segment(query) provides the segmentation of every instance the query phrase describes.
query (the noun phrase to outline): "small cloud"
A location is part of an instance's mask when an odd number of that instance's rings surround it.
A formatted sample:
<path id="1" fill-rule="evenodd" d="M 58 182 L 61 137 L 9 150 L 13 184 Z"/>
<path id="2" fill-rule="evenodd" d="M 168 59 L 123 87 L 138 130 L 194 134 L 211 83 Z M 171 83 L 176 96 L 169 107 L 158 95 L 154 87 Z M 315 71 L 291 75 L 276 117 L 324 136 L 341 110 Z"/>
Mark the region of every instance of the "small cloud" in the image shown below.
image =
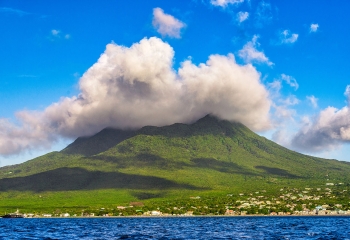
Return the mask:
<path id="1" fill-rule="evenodd" d="M 211 0 L 211 2 L 210 2 L 212 5 L 224 8 L 226 7 L 230 4 L 239 4 L 244 2 L 244 0 Z"/>
<path id="2" fill-rule="evenodd" d="M 285 106 L 292 106 L 296 105 L 300 103 L 300 101 L 295 95 L 291 95 L 289 96 L 285 99 L 281 101 Z"/>
<path id="3" fill-rule="evenodd" d="M 270 94 L 271 99 L 273 99 L 272 109 L 271 114 L 273 115 L 274 121 L 274 125 L 277 126 L 281 126 L 285 124 L 286 122 L 290 121 L 295 122 L 294 118 L 297 114 L 296 110 L 292 107 L 300 103 L 300 101 L 295 95 L 291 95 L 285 98 L 280 94 L 279 90 L 280 90 L 282 86 L 280 81 L 273 81 L 275 82 L 269 84 L 270 86 L 269 92 Z"/>
<path id="4" fill-rule="evenodd" d="M 187 25 L 171 15 L 164 13 L 164 11 L 160 8 L 154 8 L 153 11 L 153 21 L 152 23 L 154 27 L 157 31 L 159 33 L 163 36 L 167 36 L 175 38 L 181 38 L 180 33 L 181 29 L 185 27 Z"/>
<path id="5" fill-rule="evenodd" d="M 290 147 L 290 134 L 287 130 L 283 129 L 278 129 L 277 131 L 273 133 L 272 138 L 273 141 L 276 142 L 281 145 L 286 147 Z"/>
<path id="6" fill-rule="evenodd" d="M 294 33 L 292 33 L 288 30 L 285 30 L 281 32 L 280 36 L 281 44 L 291 44 L 296 42 L 298 38 L 298 34 Z"/>
<path id="7" fill-rule="evenodd" d="M 275 126 L 282 125 L 287 121 L 293 121 L 294 123 L 294 117 L 296 114 L 296 110 L 291 107 L 294 106 L 300 103 L 300 101 L 295 95 L 291 95 L 286 98 L 285 98 L 281 95 L 280 91 L 282 87 L 282 83 L 280 80 L 276 80 L 268 84 L 269 96 L 273 101 L 271 114 L 274 116 L 274 124 Z"/>
<path id="8" fill-rule="evenodd" d="M 81 76 L 80 73 L 76 72 L 72 75 L 76 78 L 79 78 Z"/>
<path id="9" fill-rule="evenodd" d="M 273 80 L 275 81 L 268 83 L 268 87 L 270 90 L 271 91 L 276 92 L 274 93 L 279 93 L 280 89 L 281 91 L 282 85 L 281 81 L 277 80 Z"/>
<path id="10" fill-rule="evenodd" d="M 51 30 L 51 32 L 53 36 L 57 36 L 58 38 L 60 31 L 58 30 L 55 29 Z"/>
<path id="11" fill-rule="evenodd" d="M 350 106 L 350 85 L 347 85 L 346 89 L 344 93 L 344 96 L 346 96 L 348 105 Z"/>
<path id="12" fill-rule="evenodd" d="M 310 32 L 317 32 L 319 27 L 319 25 L 317 24 L 311 24 L 310 27 Z"/>
<path id="13" fill-rule="evenodd" d="M 285 81 L 288 85 L 294 88 L 296 89 L 294 90 L 297 90 L 299 86 L 295 78 L 291 76 L 289 76 L 285 74 L 281 74 L 281 79 Z"/>
<path id="14" fill-rule="evenodd" d="M 17 9 L 9 8 L 5 7 L 1 7 L 3 8 L 0 8 L 0 12 L 15 14 L 20 15 L 18 16 L 22 16 L 30 14 L 30 13 Z"/>
<path id="15" fill-rule="evenodd" d="M 318 98 L 314 97 L 316 96 L 310 95 L 312 96 L 308 96 L 306 97 L 308 101 L 309 101 L 313 108 L 317 108 L 318 106 Z"/>
<path id="16" fill-rule="evenodd" d="M 243 49 L 240 50 L 238 54 L 246 63 L 257 62 L 261 63 L 265 63 L 269 66 L 272 66 L 273 64 L 266 56 L 262 51 L 259 51 L 255 48 L 260 45 L 257 41 L 259 37 L 260 36 L 254 35 L 253 39 L 244 45 Z"/>
<path id="17" fill-rule="evenodd" d="M 36 78 L 39 76 L 27 74 L 21 74 L 23 75 L 19 75 L 18 77 L 23 78 Z"/>
<path id="18" fill-rule="evenodd" d="M 293 109 L 289 108 L 289 106 L 287 105 L 278 105 L 274 104 L 273 106 L 274 110 L 274 117 L 278 119 L 279 119 L 280 122 L 282 122 L 286 120 L 293 120 L 294 115 L 295 117 L 296 111 Z"/>
<path id="19" fill-rule="evenodd" d="M 55 39 L 53 38 L 60 39 L 58 38 L 63 38 L 67 40 L 71 38 L 70 34 L 65 34 L 61 32 L 62 31 L 56 29 L 52 29 L 51 31 L 51 35 L 50 39 L 53 40 Z"/>
<path id="20" fill-rule="evenodd" d="M 265 1 L 261 1 L 258 6 L 255 14 L 256 26 L 257 27 L 261 28 L 265 25 L 270 23 L 272 21 L 273 17 L 272 12 L 272 8 L 270 3 L 266 3 Z"/>
<path id="21" fill-rule="evenodd" d="M 248 19 L 249 15 L 249 13 L 247 12 L 238 12 L 237 15 L 237 20 L 240 24 L 241 23 Z"/>

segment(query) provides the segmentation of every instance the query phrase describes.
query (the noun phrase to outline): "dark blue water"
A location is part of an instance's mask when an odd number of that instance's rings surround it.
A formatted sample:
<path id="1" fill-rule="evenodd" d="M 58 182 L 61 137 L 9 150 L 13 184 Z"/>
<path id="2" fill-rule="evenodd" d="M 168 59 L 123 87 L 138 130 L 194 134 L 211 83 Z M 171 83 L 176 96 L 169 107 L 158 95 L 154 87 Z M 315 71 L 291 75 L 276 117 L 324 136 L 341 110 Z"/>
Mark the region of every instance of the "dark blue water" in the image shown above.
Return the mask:
<path id="1" fill-rule="evenodd" d="M 0 219 L 0 239 L 328 239 L 350 239 L 350 218 L 346 217 L 196 217 L 190 218 L 99 218 L 65 219 Z"/>

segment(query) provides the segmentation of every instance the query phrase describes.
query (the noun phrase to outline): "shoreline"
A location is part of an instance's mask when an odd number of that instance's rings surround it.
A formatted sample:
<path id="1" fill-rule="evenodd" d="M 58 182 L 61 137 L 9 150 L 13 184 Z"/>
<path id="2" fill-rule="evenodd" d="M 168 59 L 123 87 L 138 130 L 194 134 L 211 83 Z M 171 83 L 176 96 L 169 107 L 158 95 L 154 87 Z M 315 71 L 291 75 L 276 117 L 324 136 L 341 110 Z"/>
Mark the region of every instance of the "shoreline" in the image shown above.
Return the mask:
<path id="1" fill-rule="evenodd" d="M 10 219 L 102 219 L 121 218 L 119 219 L 128 218 L 283 218 L 288 217 L 293 218 L 303 217 L 301 218 L 308 217 L 314 217 L 318 218 L 323 217 L 329 218 L 327 217 L 350 217 L 350 215 L 346 214 L 340 214 L 336 215 L 236 215 L 232 216 L 224 215 L 204 215 L 182 216 L 93 216 L 85 217 L 81 216 L 71 217 L 33 217 L 13 218 Z"/>

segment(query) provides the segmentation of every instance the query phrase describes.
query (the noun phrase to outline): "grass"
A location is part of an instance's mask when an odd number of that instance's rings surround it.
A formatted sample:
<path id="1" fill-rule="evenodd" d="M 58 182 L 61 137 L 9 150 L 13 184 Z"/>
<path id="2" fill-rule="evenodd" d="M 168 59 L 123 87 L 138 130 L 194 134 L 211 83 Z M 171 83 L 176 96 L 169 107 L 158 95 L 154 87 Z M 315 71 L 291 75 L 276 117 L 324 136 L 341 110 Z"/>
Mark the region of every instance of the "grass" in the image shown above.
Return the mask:
<path id="1" fill-rule="evenodd" d="M 0 195 L 0 213 L 13 212 L 18 208 L 23 212 L 29 213 L 30 212 L 34 213 L 38 212 L 43 213 L 52 213 L 58 210 L 61 212 L 68 212 L 80 210 L 93 209 L 95 210 L 103 207 L 114 208 L 119 205 L 127 204 L 138 199 L 129 193 L 130 192 L 126 190 L 104 189 L 106 190 L 82 191 L 84 190 L 76 191 L 54 192 L 46 192 L 34 193 L 30 191 L 14 191 L 2 192 Z"/>

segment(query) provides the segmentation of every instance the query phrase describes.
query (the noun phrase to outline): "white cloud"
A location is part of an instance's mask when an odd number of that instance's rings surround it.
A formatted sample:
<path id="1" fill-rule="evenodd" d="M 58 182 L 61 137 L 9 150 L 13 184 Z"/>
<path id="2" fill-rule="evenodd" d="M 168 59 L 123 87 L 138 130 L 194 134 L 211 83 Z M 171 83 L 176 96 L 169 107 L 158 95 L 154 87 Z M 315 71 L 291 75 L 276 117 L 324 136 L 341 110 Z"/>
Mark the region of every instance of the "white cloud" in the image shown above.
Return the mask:
<path id="1" fill-rule="evenodd" d="M 311 24 L 310 27 L 310 32 L 317 32 L 319 27 L 319 25 L 317 24 Z"/>
<path id="2" fill-rule="evenodd" d="M 237 20 L 240 24 L 241 23 L 247 20 L 249 16 L 249 13 L 247 12 L 238 12 L 237 15 Z"/>
<path id="3" fill-rule="evenodd" d="M 23 111 L 17 113 L 19 125 L 12 123 L 5 119 L 0 119 L 0 154 L 5 155 L 13 154 L 30 149 L 47 146 L 61 137 L 75 138 L 80 136 L 93 134 L 106 127 L 123 128 L 137 128 L 147 125 L 163 126 L 177 122 L 189 123 L 207 114 L 212 114 L 223 119 L 242 122 L 253 130 L 262 130 L 270 127 L 269 111 L 271 104 L 267 90 L 260 80 L 260 73 L 251 65 L 240 65 L 236 63 L 234 56 L 211 55 L 206 63 L 195 65 L 189 59 L 182 63 L 180 68 L 176 70 L 172 67 L 174 55 L 172 47 L 158 38 L 149 38 L 134 44 L 129 48 L 112 43 L 107 45 L 106 49 L 97 62 L 84 73 L 79 82 L 81 93 L 75 97 L 66 97 L 51 105 L 41 112 Z"/>
<path id="4" fill-rule="evenodd" d="M 274 111 L 274 115 L 276 119 L 275 120 L 279 119 L 277 120 L 280 122 L 283 122 L 287 120 L 292 120 L 294 115 L 296 114 L 296 111 L 293 109 L 288 108 L 288 106 L 282 105 L 273 105 Z M 282 123 L 278 123 L 280 124 Z"/>
<path id="5" fill-rule="evenodd" d="M 257 8 L 255 15 L 255 19 L 256 23 L 255 22 L 256 27 L 261 28 L 265 25 L 269 24 L 272 20 L 273 19 L 272 8 L 271 4 L 264 1 L 260 1 Z"/>
<path id="6" fill-rule="evenodd" d="M 289 97 L 283 98 L 278 92 L 277 94 L 273 94 L 271 97 L 273 98 L 274 102 L 272 105 L 273 109 L 272 114 L 273 112 L 274 120 L 274 126 L 277 127 L 283 125 L 286 121 L 290 121 L 290 120 L 294 121 L 294 118 L 296 114 L 296 110 L 290 107 L 300 103 L 300 101 L 296 96 L 292 95 L 288 96 Z"/>
<path id="7" fill-rule="evenodd" d="M 288 147 L 290 146 L 290 132 L 285 129 L 286 128 L 284 125 L 283 129 L 279 129 L 273 133 L 272 137 L 273 141 L 283 146 Z"/>
<path id="8" fill-rule="evenodd" d="M 25 74 L 20 74 L 22 75 L 18 75 L 18 77 L 23 78 L 37 78 L 38 76 L 37 75 Z"/>
<path id="9" fill-rule="evenodd" d="M 288 123 L 289 124 L 291 123 L 289 122 L 294 122 L 294 118 L 297 114 L 296 110 L 292 108 L 294 106 L 300 103 L 300 100 L 294 95 L 290 95 L 286 97 L 285 97 L 279 92 L 282 88 L 282 83 L 283 79 L 275 79 L 274 81 L 267 84 L 270 97 L 273 101 L 271 114 L 273 115 L 274 127 L 277 128 L 277 132 L 282 131 L 284 130 L 280 128 L 282 127 Z M 281 143 L 280 141 L 277 142 Z"/>
<path id="10" fill-rule="evenodd" d="M 270 89 L 270 93 L 271 91 L 275 93 L 274 95 L 279 94 L 280 89 L 282 88 L 282 84 L 281 81 L 277 80 L 272 81 L 274 82 L 268 83 L 268 85 Z"/>
<path id="11" fill-rule="evenodd" d="M 350 86 L 347 86 L 345 93 L 348 101 L 348 105 L 340 109 L 332 107 L 328 107 L 320 112 L 317 116 L 312 119 L 307 118 L 302 124 L 302 127 L 294 137 L 292 141 L 294 147 L 303 150 L 307 152 L 317 152 L 331 150 L 338 147 L 342 143 L 350 141 L 350 117 L 349 100 Z"/>
<path id="12" fill-rule="evenodd" d="M 317 108 L 318 106 L 318 98 L 314 97 L 316 96 L 310 95 L 312 96 L 308 96 L 306 97 L 308 101 L 309 101 L 313 108 Z"/>
<path id="13" fill-rule="evenodd" d="M 72 75 L 76 78 L 77 78 L 81 76 L 79 72 L 76 72 Z"/>
<path id="14" fill-rule="evenodd" d="M 51 35 L 50 39 L 52 40 L 57 39 L 63 38 L 62 37 L 67 40 L 70 39 L 71 35 L 70 37 L 70 34 L 63 34 L 60 30 L 54 29 L 52 29 L 51 31 Z"/>
<path id="15" fill-rule="evenodd" d="M 296 105 L 300 103 L 300 101 L 295 95 L 291 95 L 289 96 L 285 99 L 280 101 L 285 105 L 288 106 L 291 106 Z"/>
<path id="16" fill-rule="evenodd" d="M 59 36 L 60 32 L 59 30 L 53 29 L 52 31 L 51 29 L 51 34 L 54 36 Z"/>
<path id="17" fill-rule="evenodd" d="M 173 15 L 165 14 L 164 11 L 160 8 L 154 8 L 153 11 L 153 19 L 152 23 L 155 28 L 156 28 L 157 32 L 164 36 L 162 37 L 167 36 L 175 38 L 180 38 L 180 30 L 186 26 L 184 23 L 177 19 L 172 16 Z"/>
<path id="18" fill-rule="evenodd" d="M 299 86 L 295 78 L 291 76 L 289 76 L 285 74 L 281 74 L 281 79 L 287 83 L 288 85 L 292 87 L 296 90 L 297 90 Z"/>
<path id="19" fill-rule="evenodd" d="M 288 30 L 283 30 L 285 31 L 282 31 L 280 35 L 280 39 L 282 44 L 291 44 L 296 42 L 298 38 L 298 34 L 294 33 L 292 33 Z"/>
<path id="20" fill-rule="evenodd" d="M 0 12 L 10 13 L 20 15 L 18 16 L 22 16 L 30 14 L 30 13 L 17 9 L 4 7 L 1 7 L 0 10 Z"/>
<path id="21" fill-rule="evenodd" d="M 238 54 L 245 62 L 249 63 L 253 62 L 264 63 L 268 65 L 268 66 L 272 66 L 273 64 L 266 56 L 263 52 L 257 50 L 256 47 L 259 46 L 258 39 L 259 37 L 256 35 L 253 36 L 252 41 L 250 41 L 244 45 L 243 49 L 240 50 Z"/>
<path id="22" fill-rule="evenodd" d="M 231 4 L 239 4 L 244 2 L 244 0 L 211 0 L 211 4 L 215 6 L 223 7 L 224 8 Z"/>

